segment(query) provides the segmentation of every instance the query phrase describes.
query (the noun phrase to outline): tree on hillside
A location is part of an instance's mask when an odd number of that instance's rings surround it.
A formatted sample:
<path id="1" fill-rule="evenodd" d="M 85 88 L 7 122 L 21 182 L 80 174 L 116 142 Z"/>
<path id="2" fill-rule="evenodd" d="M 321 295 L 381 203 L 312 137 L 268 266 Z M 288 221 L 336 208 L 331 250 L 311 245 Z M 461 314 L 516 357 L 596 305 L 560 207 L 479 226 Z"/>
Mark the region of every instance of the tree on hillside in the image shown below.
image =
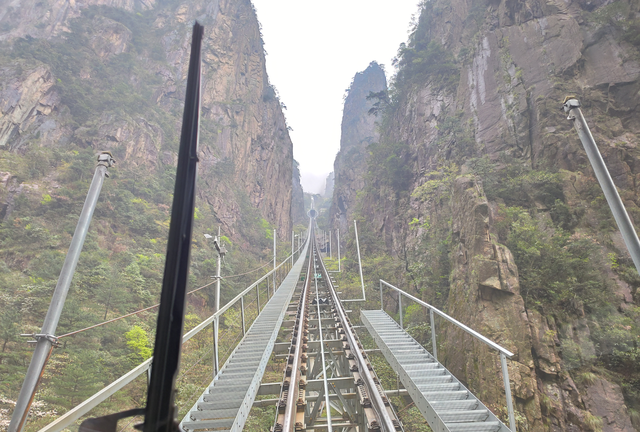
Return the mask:
<path id="1" fill-rule="evenodd" d="M 8 308 L 0 317 L 0 339 L 2 342 L 2 347 L 1 352 L 5 353 L 8 343 L 16 340 L 18 335 L 18 330 L 15 324 L 20 322 L 20 317 L 17 309 Z"/>
<path id="2" fill-rule="evenodd" d="M 89 350 L 85 350 L 70 355 L 70 359 L 60 375 L 53 377 L 51 387 L 55 396 L 48 398 L 49 401 L 63 406 L 67 408 L 71 408 L 95 393 L 103 387 L 101 365 L 98 353 Z"/>

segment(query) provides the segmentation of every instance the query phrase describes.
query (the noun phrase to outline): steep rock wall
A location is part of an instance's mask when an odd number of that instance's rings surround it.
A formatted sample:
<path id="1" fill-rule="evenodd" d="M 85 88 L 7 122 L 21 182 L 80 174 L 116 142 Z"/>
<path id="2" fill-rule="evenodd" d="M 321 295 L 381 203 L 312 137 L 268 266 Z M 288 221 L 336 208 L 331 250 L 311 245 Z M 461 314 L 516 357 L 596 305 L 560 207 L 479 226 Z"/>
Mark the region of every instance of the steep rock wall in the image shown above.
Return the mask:
<path id="1" fill-rule="evenodd" d="M 357 201 L 366 224 L 361 229 L 382 239 L 388 253 L 402 263 L 403 271 L 395 275 L 399 283 L 516 353 L 509 363 L 512 387 L 518 412 L 518 430 L 583 430 L 632 431 L 639 402 L 635 388 L 639 370 L 622 358 L 634 351 L 640 323 L 634 314 L 639 280 L 613 222 L 576 134 L 559 108 L 565 96 L 574 94 L 583 102 L 583 110 L 631 216 L 638 222 L 637 144 L 638 140 L 639 45 L 637 38 L 640 4 L 636 1 L 591 2 L 483 1 L 426 2 L 408 43 L 400 47 L 399 67 L 379 140 L 368 159 L 367 178 L 371 180 Z M 505 412 L 498 355 L 442 323 L 441 350 L 445 363 L 499 415 Z M 614 331 L 621 351 L 609 344 Z M 588 274 L 594 288 L 586 288 L 584 276 Z M 617 404 L 601 403 L 606 395 Z"/>
<path id="2" fill-rule="evenodd" d="M 205 26 L 198 174 L 188 289 L 204 288 L 187 297 L 186 326 L 192 326 L 211 315 L 216 298 L 211 279 L 217 270 L 215 245 L 204 234 L 215 235 L 219 226 L 228 251 L 221 269 L 225 277 L 220 299 L 224 304 L 252 282 L 271 259 L 274 227 L 278 233 L 278 262 L 288 255 L 293 221 L 304 222 L 302 190 L 280 101 L 268 81 L 259 23 L 249 0 L 177 1 L 4 1 L 0 6 L 0 252 L 0 298 L 2 345 L 0 356 L 0 424 L 7 424 L 27 368 L 32 349 L 15 335 L 39 332 L 94 171 L 97 151 L 110 150 L 117 161 L 104 183 L 57 330 L 59 335 L 150 307 L 159 300 L 173 194 L 192 27 L 196 19 Z M 36 431 L 143 360 L 144 356 L 132 350 L 125 335 L 131 330 L 141 333 L 141 346 L 150 346 L 158 309 L 151 310 L 115 321 L 67 342 L 54 352 L 41 384 L 26 431 Z M 210 369 L 192 370 L 204 378 L 179 380 L 176 401 L 181 417 L 193 402 L 187 387 L 210 378 Z M 110 410 L 126 409 L 144 391 L 129 386 Z M 85 377 L 78 386 L 65 393 L 77 374 Z M 190 346 L 183 351 L 184 364 L 192 364 Z"/>
<path id="3" fill-rule="evenodd" d="M 25 146 L 58 146 L 68 142 L 79 142 L 99 150 L 112 150 L 124 167 L 143 167 L 151 171 L 163 164 L 175 165 L 175 128 L 179 128 L 179 114 L 184 91 L 189 45 L 189 24 L 196 18 L 205 25 L 201 153 L 200 176 L 206 187 L 200 190 L 200 198 L 210 203 L 227 232 L 236 233 L 238 220 L 242 218 L 236 193 L 247 194 L 251 204 L 282 233 L 288 233 L 292 224 L 292 190 L 294 186 L 292 147 L 280 105 L 268 82 L 258 20 L 249 1 L 217 1 L 184 4 L 177 2 L 157 4 L 153 2 L 36 2 L 31 5 L 8 6 L 0 18 L 3 43 L 27 45 L 27 60 L 14 59 L 3 68 L 2 116 L 0 120 L 0 149 L 17 151 Z M 129 81 L 134 91 L 145 92 L 144 107 L 133 113 L 108 107 L 93 109 L 79 119 L 72 108 L 70 117 L 66 106 L 79 100 L 65 87 L 55 85 L 57 80 L 99 83 L 100 77 L 90 62 L 114 63 L 134 49 L 140 65 L 146 69 L 146 77 L 131 69 Z M 32 47 L 34 38 L 42 38 L 55 45 L 74 37 L 82 38 L 88 62 L 80 65 L 66 65 L 73 78 L 61 76 L 63 67 L 51 67 Z M 135 28 L 138 15 L 145 27 L 153 35 L 142 35 Z M 222 175 L 213 175 L 220 170 L 220 163 L 233 166 Z"/>
<path id="4" fill-rule="evenodd" d="M 378 133 L 375 126 L 376 116 L 368 113 L 377 100 L 367 99 L 370 94 L 385 91 L 387 86 L 385 73 L 377 63 L 372 62 L 367 69 L 356 74 L 351 85 L 345 101 L 342 119 L 340 149 L 335 160 L 334 167 L 333 192 L 330 210 L 330 220 L 334 229 L 340 229 L 345 233 L 349 227 L 354 210 L 356 194 L 364 187 L 365 180 L 367 153 L 367 146 L 378 140 Z"/>

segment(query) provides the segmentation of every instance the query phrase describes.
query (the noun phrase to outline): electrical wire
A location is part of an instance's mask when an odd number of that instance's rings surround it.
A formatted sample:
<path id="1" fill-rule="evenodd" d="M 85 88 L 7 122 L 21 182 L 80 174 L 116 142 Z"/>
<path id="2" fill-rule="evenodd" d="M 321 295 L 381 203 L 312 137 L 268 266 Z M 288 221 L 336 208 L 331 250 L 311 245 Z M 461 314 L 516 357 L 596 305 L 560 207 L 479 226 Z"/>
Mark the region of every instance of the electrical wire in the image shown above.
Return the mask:
<path id="1" fill-rule="evenodd" d="M 62 335 L 56 338 L 59 339 L 70 336 L 92 329 L 103 326 L 110 323 L 153 309 L 159 307 L 160 304 L 155 304 L 155 305 L 114 318 L 91 326 Z M 262 269 L 273 262 L 273 259 L 264 265 L 260 267 L 241 274 L 232 275 L 221 278 L 222 280 L 227 279 L 243 276 L 254 272 Z M 213 285 L 216 281 L 215 280 L 207 284 L 191 291 L 186 294 L 190 295 L 196 292 Z"/>

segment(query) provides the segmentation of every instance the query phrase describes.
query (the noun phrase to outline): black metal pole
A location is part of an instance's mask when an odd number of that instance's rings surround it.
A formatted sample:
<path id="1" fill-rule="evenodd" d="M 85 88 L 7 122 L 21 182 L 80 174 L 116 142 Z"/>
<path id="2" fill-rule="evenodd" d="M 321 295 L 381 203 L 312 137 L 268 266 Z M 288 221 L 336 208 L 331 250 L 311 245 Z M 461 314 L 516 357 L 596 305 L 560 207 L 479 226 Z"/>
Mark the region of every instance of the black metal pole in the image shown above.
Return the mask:
<path id="1" fill-rule="evenodd" d="M 147 399 L 144 432 L 170 432 L 178 430 L 178 426 L 175 420 L 176 410 L 174 402 L 175 392 L 175 380 L 179 369 L 186 295 L 190 258 L 190 252 L 195 198 L 197 154 L 200 110 L 200 82 L 201 46 L 204 28 L 196 22 L 193 28 L 192 44 L 186 91 L 185 104 L 170 228 L 155 342 L 153 366 Z"/>

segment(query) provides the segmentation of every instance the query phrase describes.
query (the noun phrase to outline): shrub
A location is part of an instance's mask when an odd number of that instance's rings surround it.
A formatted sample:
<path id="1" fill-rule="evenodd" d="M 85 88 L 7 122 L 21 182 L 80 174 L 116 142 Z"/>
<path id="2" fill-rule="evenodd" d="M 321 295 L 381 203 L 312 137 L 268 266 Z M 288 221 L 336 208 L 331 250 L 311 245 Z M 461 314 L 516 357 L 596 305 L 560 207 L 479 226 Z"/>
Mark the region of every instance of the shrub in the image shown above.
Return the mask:
<path id="1" fill-rule="evenodd" d="M 410 160 L 409 150 L 406 143 L 391 141 L 383 141 L 369 145 L 368 150 L 369 152 L 367 178 L 367 186 L 370 190 L 379 192 L 380 185 L 389 187 L 397 193 L 408 191 L 410 185 L 413 178 L 412 170 L 408 168 Z"/>
<path id="2" fill-rule="evenodd" d="M 580 374 L 576 377 L 576 381 L 581 384 L 589 386 L 594 384 L 598 376 L 591 372 L 585 372 Z"/>
<path id="3" fill-rule="evenodd" d="M 130 356 L 131 359 L 138 363 L 146 360 L 152 356 L 153 352 L 151 348 L 148 336 L 145 330 L 141 326 L 134 325 L 125 335 L 127 341 L 127 345 L 132 352 Z"/>
<path id="4" fill-rule="evenodd" d="M 603 422 L 601 418 L 590 413 L 586 413 L 584 421 L 585 424 L 589 429 L 590 430 L 594 432 L 601 432 L 602 430 Z"/>
<path id="5" fill-rule="evenodd" d="M 590 312 L 608 304 L 611 298 L 611 291 L 598 267 L 593 263 L 598 261 L 599 248 L 593 239 L 582 235 L 570 235 L 562 229 L 550 227 L 543 221 L 532 217 L 528 211 L 520 207 L 500 207 L 502 221 L 498 225 L 499 230 L 506 231 L 506 244 L 513 253 L 520 274 L 521 292 L 527 306 L 563 315 L 575 308 L 577 303 L 583 304 Z"/>

